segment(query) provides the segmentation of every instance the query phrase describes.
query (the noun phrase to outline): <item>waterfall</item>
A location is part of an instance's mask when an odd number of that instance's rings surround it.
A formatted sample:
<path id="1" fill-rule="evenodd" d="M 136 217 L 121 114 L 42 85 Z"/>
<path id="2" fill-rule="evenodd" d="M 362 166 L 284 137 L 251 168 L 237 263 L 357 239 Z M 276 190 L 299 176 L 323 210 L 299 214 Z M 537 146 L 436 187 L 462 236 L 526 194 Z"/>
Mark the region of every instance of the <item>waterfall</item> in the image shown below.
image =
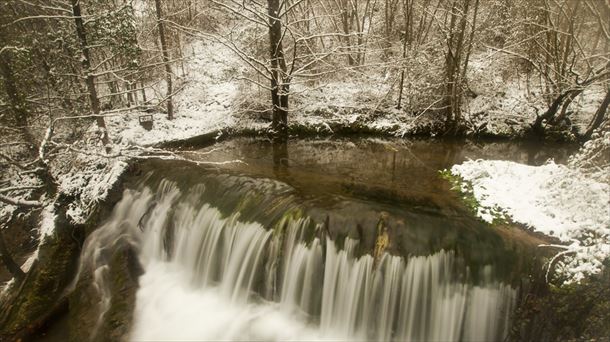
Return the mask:
<path id="1" fill-rule="evenodd" d="M 370 254 L 357 255 L 359 241 L 348 237 L 340 244 L 327 237 L 321 238 L 311 234 L 312 223 L 308 217 L 289 218 L 271 228 L 240 218 L 239 212 L 223 213 L 205 200 L 205 186 L 198 186 L 184 192 L 170 182 L 162 182 L 156 190 L 126 191 L 109 220 L 99 231 L 116 231 L 127 221 L 141 229 L 129 229 L 139 247 L 140 258 L 145 272 L 140 278 L 131 337 L 135 340 L 397 340 L 459 340 L 486 341 L 503 339 L 507 331 L 516 291 L 509 286 L 491 279 L 492 266 L 484 266 L 482 280 L 476 284 L 468 279 L 468 271 L 455 252 L 442 250 L 427 256 L 401 257 L 385 253 L 377 262 Z"/>

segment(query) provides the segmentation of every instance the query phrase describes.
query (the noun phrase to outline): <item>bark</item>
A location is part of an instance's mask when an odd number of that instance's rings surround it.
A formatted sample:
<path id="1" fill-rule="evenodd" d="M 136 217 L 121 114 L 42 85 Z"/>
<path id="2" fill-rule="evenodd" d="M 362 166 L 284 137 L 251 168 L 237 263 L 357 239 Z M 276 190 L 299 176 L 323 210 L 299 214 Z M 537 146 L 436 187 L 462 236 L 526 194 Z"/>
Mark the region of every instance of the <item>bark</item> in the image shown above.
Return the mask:
<path id="1" fill-rule="evenodd" d="M 584 140 L 590 139 L 595 129 L 596 129 L 601 125 L 605 118 L 608 110 L 608 106 L 610 105 L 610 86 L 607 91 L 606 95 L 600 106 L 596 112 L 584 135 L 583 136 Z"/>
<path id="2" fill-rule="evenodd" d="M 16 206 L 32 208 L 41 207 L 42 205 L 39 201 L 24 200 L 11 198 L 0 194 L 0 202 L 6 203 L 9 204 Z"/>
<path id="3" fill-rule="evenodd" d="M 23 95 L 18 90 L 14 73 L 12 66 L 12 62 L 9 51 L 6 51 L 0 54 L 0 74 L 3 80 L 3 84 L 6 92 L 10 107 L 14 115 L 14 123 L 19 128 L 27 142 L 33 147 L 35 144 L 35 140 L 28 129 L 29 123 L 29 116 L 26 107 L 26 103 Z"/>
<path id="4" fill-rule="evenodd" d="M 272 128 L 277 139 L 287 139 L 287 117 L 288 103 L 289 81 L 282 43 L 282 23 L 278 17 L 280 8 L 280 0 L 268 0 L 269 32 L 270 53 L 271 61 L 271 96 L 273 108 Z"/>
<path id="5" fill-rule="evenodd" d="M 174 116 L 173 110 L 172 93 L 173 95 L 172 72 L 171 67 L 169 63 L 170 58 L 169 55 L 165 32 L 165 26 L 163 22 L 163 16 L 161 4 L 161 0 L 155 0 L 156 13 L 157 17 L 158 25 L 159 38 L 161 46 L 163 63 L 164 63 L 166 76 L 167 88 L 167 105 L 168 119 L 172 120 Z"/>
<path id="6" fill-rule="evenodd" d="M 344 36 L 347 51 L 347 55 L 348 65 L 353 66 L 355 62 L 353 57 L 351 53 L 351 41 L 350 37 L 351 25 L 351 20 L 352 20 L 350 12 L 348 8 L 349 4 L 345 1 L 342 5 L 341 12 L 341 19 Z"/>
<path id="7" fill-rule="evenodd" d="M 544 129 L 542 125 L 545 120 L 549 121 L 553 118 L 561 106 L 563 102 L 566 98 L 570 96 L 570 94 L 574 92 L 579 91 L 578 89 L 573 89 L 563 93 L 554 100 L 549 107 L 545 113 L 537 117 L 532 127 L 535 134 L 541 135 L 544 133 Z"/>
<path id="8" fill-rule="evenodd" d="M 585 88 L 596 82 L 604 79 L 610 76 L 610 71 L 604 71 L 610 69 L 610 63 L 607 63 L 605 68 L 600 71 L 594 76 L 579 84 L 575 87 L 567 90 L 563 92 L 553 100 L 545 113 L 537 117 L 533 124 L 531 126 L 534 133 L 541 136 L 544 132 L 543 122 L 546 121 L 550 123 L 561 122 L 555 117 L 561 107 L 562 109 L 560 115 L 562 121 L 567 115 L 567 109 L 574 98 L 585 90 Z"/>
<path id="9" fill-rule="evenodd" d="M 141 91 L 143 102 L 143 104 L 146 104 L 148 102 L 147 100 L 145 86 L 144 81 L 141 81 Z"/>
<path id="10" fill-rule="evenodd" d="M 132 92 L 132 88 L 131 84 L 127 83 L 126 82 L 125 86 L 127 98 L 127 106 L 130 107 L 135 102 L 133 96 Z"/>
<path id="11" fill-rule="evenodd" d="M 405 31 L 403 39 L 403 49 L 402 54 L 403 62 L 406 58 L 407 46 L 411 41 L 412 17 L 412 2 L 407 1 L 404 5 L 405 17 Z M 403 67 L 401 71 L 401 74 L 399 88 L 399 94 L 398 98 L 397 109 L 401 109 L 401 104 L 402 100 L 404 83 L 405 75 L 405 68 Z"/>
<path id="12" fill-rule="evenodd" d="M 549 123 L 554 124 L 559 124 L 563 122 L 566 118 L 568 114 L 568 109 L 574 99 L 584 91 L 584 89 L 580 89 L 570 93 L 566 98 L 564 103 L 563 104 L 561 111 L 558 115 L 550 120 Z"/>
<path id="13" fill-rule="evenodd" d="M 2 261 L 7 269 L 15 279 L 19 282 L 24 278 L 25 274 L 18 264 L 14 261 L 7 247 L 5 242 L 2 228 L 0 228 L 0 256 Z"/>
<path id="14" fill-rule="evenodd" d="M 470 0 L 461 0 L 464 4 L 458 9 L 458 0 L 455 0 L 452 6 L 449 33 L 448 50 L 446 54 L 446 110 L 446 133 L 453 134 L 457 133 L 457 128 L 461 119 L 461 111 L 462 81 L 461 74 L 464 50 L 464 40 L 468 13 L 470 4 Z M 460 15 L 458 27 L 456 31 L 457 16 Z"/>
<path id="15" fill-rule="evenodd" d="M 95 79 L 92 74 L 91 65 L 91 59 L 89 47 L 87 41 L 87 37 L 83 19 L 81 13 L 80 0 L 72 0 L 72 8 L 76 29 L 76 33 L 80 44 L 82 55 L 81 62 L 83 70 L 86 74 L 86 83 L 92 112 L 95 117 L 96 115 L 96 122 L 102 133 L 102 140 L 107 152 L 110 152 L 110 143 L 104 117 L 99 115 L 100 113 L 100 104 L 95 84 Z"/>
<path id="16" fill-rule="evenodd" d="M 397 109 L 401 109 L 401 105 L 403 93 L 405 74 L 405 68 L 403 67 L 401 71 L 401 74 L 399 88 L 399 94 L 397 104 Z M 403 43 L 403 52 L 402 57 L 404 61 L 406 59 L 407 45 L 407 40 L 405 36 L 405 39 Z"/>

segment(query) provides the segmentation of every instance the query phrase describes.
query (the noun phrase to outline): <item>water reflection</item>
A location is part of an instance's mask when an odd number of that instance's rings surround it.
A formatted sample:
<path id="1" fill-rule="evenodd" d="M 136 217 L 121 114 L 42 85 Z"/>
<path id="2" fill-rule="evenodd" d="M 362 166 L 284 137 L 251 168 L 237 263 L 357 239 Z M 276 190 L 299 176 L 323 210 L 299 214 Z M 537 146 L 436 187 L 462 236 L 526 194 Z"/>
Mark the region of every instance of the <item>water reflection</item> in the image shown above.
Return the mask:
<path id="1" fill-rule="evenodd" d="M 272 144 L 273 166 L 273 173 L 277 179 L 287 179 L 289 175 L 289 166 L 288 145 L 286 141 L 273 141 Z"/>

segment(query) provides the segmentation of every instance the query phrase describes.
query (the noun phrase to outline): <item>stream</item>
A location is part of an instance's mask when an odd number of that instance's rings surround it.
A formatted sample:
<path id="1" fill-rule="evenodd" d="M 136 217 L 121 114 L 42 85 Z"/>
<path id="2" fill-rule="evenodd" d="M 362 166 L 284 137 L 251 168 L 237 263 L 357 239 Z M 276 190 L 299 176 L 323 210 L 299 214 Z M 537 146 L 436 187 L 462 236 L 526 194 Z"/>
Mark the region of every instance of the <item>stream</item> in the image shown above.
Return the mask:
<path id="1" fill-rule="evenodd" d="M 94 269 L 93 280 L 101 295 L 98 318 L 90 331 L 94 337 L 111 306 L 107 258 L 102 257 L 122 238 L 134 246 L 143 271 L 138 281 L 130 340 L 405 340 L 482 341 L 503 340 L 509 332 L 512 312 L 518 304 L 519 287 L 541 269 L 539 237 L 513 227 L 490 227 L 474 217 L 447 181 L 440 177 L 439 171 L 470 158 L 502 159 L 537 165 L 552 157 L 558 162 L 565 161 L 569 151 L 554 147 L 533 148 L 524 144 L 389 140 L 362 138 L 331 140 L 301 140 L 279 145 L 261 139 L 238 138 L 200 149 L 181 152 L 202 164 L 156 160 L 141 162 L 138 173 L 127 177 L 124 193 L 111 215 L 86 241 L 80 265 Z"/>

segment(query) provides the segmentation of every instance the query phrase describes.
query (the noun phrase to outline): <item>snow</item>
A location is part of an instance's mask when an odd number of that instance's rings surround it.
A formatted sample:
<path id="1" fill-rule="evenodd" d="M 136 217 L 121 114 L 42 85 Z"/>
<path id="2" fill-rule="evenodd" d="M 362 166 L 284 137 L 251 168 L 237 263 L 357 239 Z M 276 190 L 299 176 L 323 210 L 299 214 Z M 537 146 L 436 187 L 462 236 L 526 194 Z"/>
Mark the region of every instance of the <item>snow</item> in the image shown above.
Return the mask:
<path id="1" fill-rule="evenodd" d="M 74 156 L 76 159 L 80 159 L 84 165 L 77 170 L 73 170 L 69 173 L 60 178 L 59 190 L 65 194 L 69 194 L 77 198 L 68 205 L 66 212 L 67 217 L 74 223 L 84 224 L 95 205 L 107 197 L 109 191 L 126 169 L 128 164 L 123 158 L 115 158 L 107 159 L 79 154 Z"/>
<path id="2" fill-rule="evenodd" d="M 483 131 L 500 136 L 512 136 L 520 134 L 528 130 L 538 115 L 544 114 L 549 105 L 544 99 L 542 95 L 545 91 L 544 86 L 537 77 L 523 75 L 515 66 L 518 60 L 511 56 L 489 50 L 473 54 L 469 62 L 468 79 L 469 88 L 474 93 L 465 97 L 463 110 L 466 120 L 476 127 L 484 127 Z M 582 94 L 576 97 L 570 106 L 570 117 L 572 128 L 583 134 L 603 99 L 606 91 L 604 84 L 594 84 L 584 90 Z"/>
<path id="3" fill-rule="evenodd" d="M 30 270 L 35 261 L 38 259 L 38 255 L 43 239 L 52 234 L 55 228 L 55 218 L 54 205 L 51 203 L 44 207 L 40 215 L 41 219 L 39 225 L 39 243 L 37 248 L 20 267 L 26 273 Z"/>
<path id="4" fill-rule="evenodd" d="M 565 246 L 555 246 L 570 252 L 558 264 L 558 272 L 567 277 L 569 281 L 579 281 L 587 274 L 597 273 L 601 270 L 603 260 L 610 256 L 610 185 L 596 180 L 584 174 L 581 170 L 557 164 L 552 161 L 540 166 L 530 166 L 513 162 L 496 160 L 471 160 L 451 167 L 451 172 L 464 180 L 463 190 L 467 190 L 468 184 L 472 185 L 473 195 L 479 203 L 478 216 L 490 223 L 496 217 L 507 217 L 536 231 L 555 237 L 569 244 Z"/>
<path id="5" fill-rule="evenodd" d="M 601 182 L 610 183 L 610 126 L 607 125 L 602 131 L 594 132 L 591 140 L 585 142 L 582 148 L 577 153 L 570 157 L 569 164 L 571 168 L 577 168 L 588 176 Z"/>
<path id="6" fill-rule="evenodd" d="M 190 44 L 195 58 L 189 59 L 185 66 L 185 73 L 189 76 L 180 78 L 175 86 L 182 89 L 173 98 L 175 110 L 175 116 L 174 120 L 167 120 L 167 113 L 152 113 L 154 121 L 152 130 L 147 131 L 139 124 L 138 116 L 146 113 L 134 111 L 121 115 L 110 117 L 107 123 L 110 134 L 118 145 L 132 145 L 149 146 L 170 141 L 180 140 L 221 130 L 234 126 L 236 121 L 234 115 L 235 105 L 238 100 L 238 89 L 239 83 L 236 79 L 237 71 L 236 66 L 240 65 L 238 58 L 227 48 L 217 42 L 207 42 L 195 41 Z M 165 83 L 159 83 L 158 92 L 164 94 Z"/>
<path id="7" fill-rule="evenodd" d="M 11 186 L 22 187 L 32 187 L 41 186 L 42 184 L 39 179 L 32 174 L 23 174 L 20 170 L 12 166 L 10 166 L 4 169 L 6 173 L 5 178 L 11 180 Z M 33 190 L 28 189 L 26 190 L 17 190 L 8 192 L 1 194 L 17 200 L 31 200 L 31 197 Z M 1 202 L 0 203 L 0 220 L 7 220 L 17 208 L 16 206 Z"/>

